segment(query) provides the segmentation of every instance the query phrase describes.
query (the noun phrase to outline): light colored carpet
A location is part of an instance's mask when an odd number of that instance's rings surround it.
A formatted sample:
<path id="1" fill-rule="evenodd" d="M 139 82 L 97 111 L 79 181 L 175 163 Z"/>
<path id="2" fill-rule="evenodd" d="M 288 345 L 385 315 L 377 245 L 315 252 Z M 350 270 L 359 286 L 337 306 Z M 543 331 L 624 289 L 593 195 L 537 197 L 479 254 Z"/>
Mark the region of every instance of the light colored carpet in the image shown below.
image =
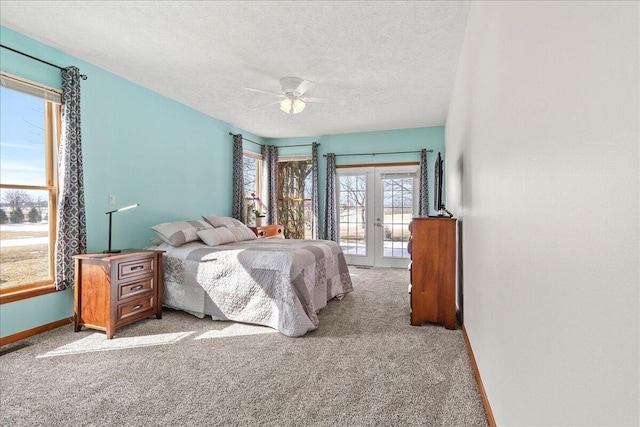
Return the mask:
<path id="1" fill-rule="evenodd" d="M 104 333 L 86 329 L 76 334 L 70 325 L 3 347 L 4 355 L 0 356 L 0 424 L 15 426 L 153 426 L 185 425 L 202 426 L 374 426 L 487 426 L 486 419 L 460 329 L 452 332 L 439 325 L 409 326 L 408 271 L 399 269 L 362 269 L 350 267 L 355 290 L 341 301 L 332 301 L 319 313 L 320 328 L 300 338 L 289 338 L 268 328 L 196 318 L 180 311 L 164 310 L 162 320 L 151 318 L 117 330 L 115 340 L 106 340 Z M 30 346 L 6 352 L 24 343 Z"/>

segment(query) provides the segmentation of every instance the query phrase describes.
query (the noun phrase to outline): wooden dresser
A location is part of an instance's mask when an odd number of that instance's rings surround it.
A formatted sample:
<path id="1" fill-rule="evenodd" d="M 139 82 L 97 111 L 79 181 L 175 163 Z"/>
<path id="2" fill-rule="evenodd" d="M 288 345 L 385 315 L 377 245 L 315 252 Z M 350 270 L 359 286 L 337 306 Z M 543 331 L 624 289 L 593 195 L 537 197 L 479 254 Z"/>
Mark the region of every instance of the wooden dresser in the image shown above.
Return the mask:
<path id="1" fill-rule="evenodd" d="M 80 331 L 82 326 L 89 328 L 105 331 L 108 339 L 112 339 L 117 328 L 151 316 L 155 314 L 159 320 L 162 316 L 162 281 L 163 277 L 162 260 L 163 251 L 133 250 L 124 250 L 120 253 L 110 254 L 88 254 L 74 256 L 75 264 L 75 332 Z"/>
<path id="2" fill-rule="evenodd" d="M 411 235 L 410 241 L 411 249 L 411 257 L 410 274 L 411 278 L 410 293 L 411 313 L 410 324 L 418 326 L 425 322 L 431 322 L 443 324 L 447 329 L 456 329 L 456 238 L 457 220 L 453 218 L 427 217 L 415 217 L 410 225 Z"/>
<path id="3" fill-rule="evenodd" d="M 279 238 L 284 239 L 283 228 L 281 225 L 267 225 L 254 227 L 250 227 L 254 232 L 258 238 Z"/>

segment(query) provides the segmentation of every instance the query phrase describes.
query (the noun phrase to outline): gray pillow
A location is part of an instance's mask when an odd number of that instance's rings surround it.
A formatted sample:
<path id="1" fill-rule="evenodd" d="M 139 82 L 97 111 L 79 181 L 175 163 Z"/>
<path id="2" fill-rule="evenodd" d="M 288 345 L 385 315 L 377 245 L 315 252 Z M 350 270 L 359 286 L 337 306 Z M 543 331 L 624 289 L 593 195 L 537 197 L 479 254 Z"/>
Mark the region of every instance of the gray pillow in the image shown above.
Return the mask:
<path id="1" fill-rule="evenodd" d="M 241 241 L 257 239 L 256 235 L 251 229 L 246 226 L 242 224 L 241 226 L 233 227 L 228 228 L 234 235 L 237 241 Z"/>
<path id="2" fill-rule="evenodd" d="M 203 216 L 203 219 L 212 226 L 216 228 L 221 227 L 226 227 L 228 228 L 240 226 L 245 226 L 242 222 L 234 218 L 230 217 L 224 217 L 212 215 L 207 216 Z"/>
<path id="3" fill-rule="evenodd" d="M 204 221 L 197 220 L 193 221 L 177 221 L 158 224 L 150 228 L 165 242 L 174 246 L 180 246 L 188 242 L 199 240 L 197 233 L 198 231 L 213 228 L 212 226 Z"/>
<path id="4" fill-rule="evenodd" d="M 210 246 L 216 246 L 236 241 L 236 238 L 234 234 L 231 230 L 225 227 L 221 227 L 219 228 L 214 228 L 203 230 L 197 232 L 198 237 L 206 244 Z"/>

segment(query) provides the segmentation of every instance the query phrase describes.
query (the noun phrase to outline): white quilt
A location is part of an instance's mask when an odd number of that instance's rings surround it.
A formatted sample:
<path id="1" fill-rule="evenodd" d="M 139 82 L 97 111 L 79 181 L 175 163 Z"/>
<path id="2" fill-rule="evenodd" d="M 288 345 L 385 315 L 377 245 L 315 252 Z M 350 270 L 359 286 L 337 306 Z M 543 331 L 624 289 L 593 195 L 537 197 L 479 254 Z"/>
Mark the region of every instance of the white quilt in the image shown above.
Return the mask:
<path id="1" fill-rule="evenodd" d="M 348 268 L 340 246 L 331 240 L 257 239 L 211 247 L 200 241 L 188 243 L 177 248 L 164 243 L 157 248 L 164 251 L 164 282 L 163 305 L 187 311 L 198 316 L 211 315 L 215 318 L 219 318 L 271 327 L 288 336 L 300 336 L 319 327 L 317 312 L 324 307 L 330 299 L 343 296 L 353 290 Z"/>

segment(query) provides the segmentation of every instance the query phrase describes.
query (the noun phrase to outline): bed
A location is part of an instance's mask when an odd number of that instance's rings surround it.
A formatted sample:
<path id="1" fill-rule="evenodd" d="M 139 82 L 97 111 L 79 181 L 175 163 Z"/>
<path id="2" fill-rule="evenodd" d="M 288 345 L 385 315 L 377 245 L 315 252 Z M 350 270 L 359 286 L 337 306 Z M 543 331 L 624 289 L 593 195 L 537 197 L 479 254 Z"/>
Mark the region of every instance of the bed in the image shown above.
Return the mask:
<path id="1" fill-rule="evenodd" d="M 340 299 L 353 290 L 352 284 L 345 258 L 339 245 L 332 241 L 318 240 L 266 239 L 252 239 L 214 245 L 208 244 L 200 240 L 193 240 L 177 246 L 163 242 L 155 248 L 164 251 L 164 275 L 163 306 L 185 311 L 199 317 L 209 316 L 217 320 L 229 320 L 271 327 L 288 336 L 300 336 L 318 328 L 319 324 L 317 313 L 332 299 Z"/>

